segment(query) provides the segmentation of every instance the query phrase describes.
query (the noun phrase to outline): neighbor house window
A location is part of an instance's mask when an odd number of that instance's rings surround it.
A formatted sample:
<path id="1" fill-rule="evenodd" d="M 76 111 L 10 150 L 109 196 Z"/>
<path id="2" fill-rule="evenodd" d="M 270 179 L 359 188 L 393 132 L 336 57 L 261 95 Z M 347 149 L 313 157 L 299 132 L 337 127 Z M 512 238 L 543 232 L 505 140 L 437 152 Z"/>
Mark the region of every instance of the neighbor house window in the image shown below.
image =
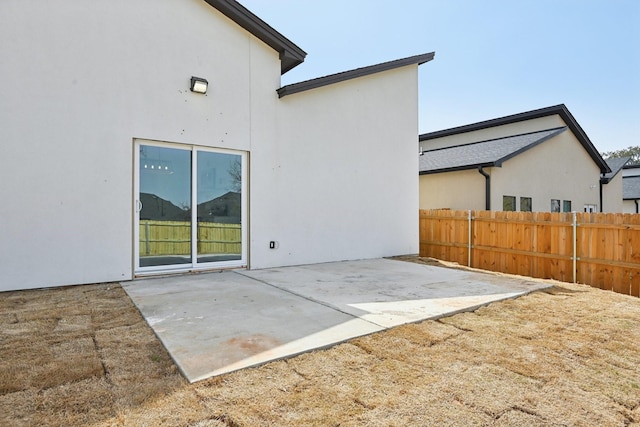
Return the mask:
<path id="1" fill-rule="evenodd" d="M 588 204 L 584 205 L 584 212 L 588 212 L 590 213 L 597 212 L 597 205 L 593 204 Z"/>
<path id="2" fill-rule="evenodd" d="M 514 196 L 503 196 L 503 211 L 515 211 L 516 209 L 516 197 Z"/>
<path id="3" fill-rule="evenodd" d="M 531 212 L 532 210 L 532 198 L 530 197 L 520 197 L 520 211 L 527 212 Z"/>
<path id="4" fill-rule="evenodd" d="M 572 202 L 569 200 L 563 200 L 563 212 L 571 212 L 572 210 Z"/>
<path id="5" fill-rule="evenodd" d="M 558 199 L 551 199 L 551 212 L 560 212 L 560 200 Z"/>

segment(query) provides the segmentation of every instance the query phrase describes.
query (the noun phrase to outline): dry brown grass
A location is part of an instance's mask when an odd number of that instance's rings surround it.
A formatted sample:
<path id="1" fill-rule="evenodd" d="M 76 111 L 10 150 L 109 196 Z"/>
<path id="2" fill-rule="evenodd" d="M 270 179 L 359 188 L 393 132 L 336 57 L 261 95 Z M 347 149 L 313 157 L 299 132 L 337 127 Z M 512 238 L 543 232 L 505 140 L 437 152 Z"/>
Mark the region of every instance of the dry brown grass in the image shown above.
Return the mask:
<path id="1" fill-rule="evenodd" d="M 317 351 L 189 385 L 178 372 L 164 349 L 119 285 L 105 284 L 61 289 L 0 293 L 0 425 L 184 426 L 201 427 L 281 425 L 356 426 L 458 425 L 463 426 L 611 426 L 640 425 L 640 299 L 578 285 L 558 284 L 554 288 L 435 321 L 426 321 L 355 339 L 326 350 Z"/>

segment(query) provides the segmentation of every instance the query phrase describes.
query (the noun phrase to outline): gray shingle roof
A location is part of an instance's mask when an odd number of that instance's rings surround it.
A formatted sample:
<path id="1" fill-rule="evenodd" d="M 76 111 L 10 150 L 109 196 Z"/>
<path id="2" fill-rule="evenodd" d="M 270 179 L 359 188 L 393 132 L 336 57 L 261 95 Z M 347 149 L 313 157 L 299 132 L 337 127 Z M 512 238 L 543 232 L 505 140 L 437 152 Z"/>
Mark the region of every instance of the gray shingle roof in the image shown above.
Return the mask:
<path id="1" fill-rule="evenodd" d="M 584 131 L 564 104 L 559 105 L 526 112 L 508 116 L 453 128 L 419 135 L 420 142 L 452 135 L 475 131 L 488 128 L 540 118 L 553 115 L 559 115 L 599 167 L 602 173 L 610 172 L 609 167 L 588 137 Z"/>
<path id="2" fill-rule="evenodd" d="M 426 151 L 419 157 L 419 168 L 420 174 L 425 174 L 458 170 L 472 169 L 482 166 L 486 167 L 499 166 L 505 161 L 565 131 L 567 127 L 562 127 L 524 134 L 471 143 L 450 147 Z"/>
<path id="3" fill-rule="evenodd" d="M 611 170 L 611 172 L 604 174 L 603 178 L 608 182 L 613 178 L 621 171 L 623 167 L 632 157 L 628 156 L 627 157 L 615 158 L 604 159 Z"/>
<path id="4" fill-rule="evenodd" d="M 623 199 L 627 200 L 640 199 L 640 176 L 632 176 L 628 177 L 623 177 Z"/>

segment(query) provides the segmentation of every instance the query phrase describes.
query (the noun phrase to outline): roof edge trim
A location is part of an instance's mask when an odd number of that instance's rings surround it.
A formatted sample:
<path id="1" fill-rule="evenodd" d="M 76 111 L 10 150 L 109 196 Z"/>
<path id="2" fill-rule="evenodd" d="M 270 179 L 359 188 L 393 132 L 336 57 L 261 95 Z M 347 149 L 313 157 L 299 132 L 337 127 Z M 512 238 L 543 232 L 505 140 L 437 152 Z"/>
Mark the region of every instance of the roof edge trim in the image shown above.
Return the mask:
<path id="1" fill-rule="evenodd" d="M 479 168 L 492 167 L 502 167 L 495 162 L 486 162 L 484 163 L 480 163 L 444 168 L 431 170 L 419 171 L 419 175 L 427 175 L 440 173 L 453 172 L 467 170 L 474 170 Z"/>
<path id="2" fill-rule="evenodd" d="M 235 0 L 206 0 L 204 1 L 275 50 L 280 53 L 281 67 L 281 75 L 285 73 L 303 62 L 307 53 L 264 21 L 243 6 Z"/>
<path id="3" fill-rule="evenodd" d="M 277 92 L 280 98 L 297 93 L 361 77 L 409 65 L 420 65 L 434 59 L 435 52 L 423 54 L 386 62 L 333 74 L 284 86 L 277 90 Z"/>

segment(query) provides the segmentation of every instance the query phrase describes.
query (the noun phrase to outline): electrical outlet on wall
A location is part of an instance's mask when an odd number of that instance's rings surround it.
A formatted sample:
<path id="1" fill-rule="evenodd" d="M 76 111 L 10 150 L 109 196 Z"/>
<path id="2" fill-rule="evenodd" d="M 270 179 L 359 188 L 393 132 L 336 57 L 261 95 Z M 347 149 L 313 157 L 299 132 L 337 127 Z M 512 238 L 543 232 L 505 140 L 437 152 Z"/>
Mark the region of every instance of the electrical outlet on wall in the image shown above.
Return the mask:
<path id="1" fill-rule="evenodd" d="M 277 241 L 270 241 L 269 244 L 269 248 L 272 249 L 276 249 L 280 246 L 279 245 Z"/>

